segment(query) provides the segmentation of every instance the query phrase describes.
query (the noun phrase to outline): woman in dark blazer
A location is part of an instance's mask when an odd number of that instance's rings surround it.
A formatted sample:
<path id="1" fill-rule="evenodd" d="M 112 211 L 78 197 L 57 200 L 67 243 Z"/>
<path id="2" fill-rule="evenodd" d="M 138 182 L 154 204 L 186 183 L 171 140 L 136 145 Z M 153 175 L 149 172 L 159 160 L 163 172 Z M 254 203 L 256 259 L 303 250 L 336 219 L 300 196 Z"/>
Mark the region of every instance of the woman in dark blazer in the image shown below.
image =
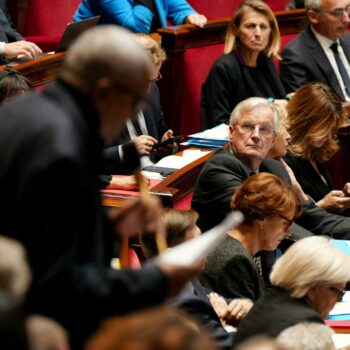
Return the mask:
<path id="1" fill-rule="evenodd" d="M 262 295 L 265 286 L 254 259 L 262 251 L 273 251 L 283 239 L 290 234 L 290 228 L 294 219 L 300 212 L 300 203 L 295 193 L 286 183 L 276 176 L 265 172 L 262 172 L 251 176 L 240 186 L 234 194 L 231 201 L 231 209 L 241 211 L 244 216 L 244 221 L 236 228 L 229 231 L 224 239 L 208 256 L 206 266 L 200 278 L 203 285 L 227 298 L 237 298 L 254 302 Z M 237 311 L 236 318 L 238 322 L 246 315 L 253 303 L 249 303 L 249 308 L 245 307 Z"/>
<path id="2" fill-rule="evenodd" d="M 338 211 L 350 207 L 350 197 L 346 197 L 350 194 L 350 183 L 346 184 L 343 190 L 334 190 L 330 175 L 325 164 L 339 149 L 339 143 L 336 139 L 337 132 L 339 128 L 349 125 L 349 121 L 343 110 L 342 103 L 340 99 L 330 87 L 323 83 L 310 83 L 296 91 L 296 92 L 287 106 L 288 116 L 288 131 L 290 135 L 289 146 L 289 152 L 284 159 L 293 171 L 304 192 L 315 200 L 318 206 L 330 211 Z"/>
<path id="3" fill-rule="evenodd" d="M 234 341 L 235 346 L 253 336 L 261 334 L 268 335 L 275 337 L 285 329 L 302 322 L 312 322 L 323 323 L 323 319 L 327 317 L 336 302 L 341 300 L 345 292 L 344 289 L 346 284 L 350 279 L 350 257 L 331 244 L 328 238 L 317 236 L 312 236 L 301 240 L 295 243 L 278 259 L 273 268 L 270 278 L 272 286 L 254 305 L 252 309 L 239 325 Z"/>
<path id="4" fill-rule="evenodd" d="M 226 36 L 224 54 L 214 64 L 209 73 L 207 78 L 202 87 L 201 104 L 201 117 L 202 129 L 206 129 L 228 121 L 230 115 L 236 104 L 250 97 L 271 97 L 279 99 L 285 98 L 285 90 L 279 78 L 272 60 L 279 58 L 278 53 L 280 46 L 280 34 L 276 18 L 267 4 L 259 0 L 246 0 L 240 5 L 230 21 Z"/>

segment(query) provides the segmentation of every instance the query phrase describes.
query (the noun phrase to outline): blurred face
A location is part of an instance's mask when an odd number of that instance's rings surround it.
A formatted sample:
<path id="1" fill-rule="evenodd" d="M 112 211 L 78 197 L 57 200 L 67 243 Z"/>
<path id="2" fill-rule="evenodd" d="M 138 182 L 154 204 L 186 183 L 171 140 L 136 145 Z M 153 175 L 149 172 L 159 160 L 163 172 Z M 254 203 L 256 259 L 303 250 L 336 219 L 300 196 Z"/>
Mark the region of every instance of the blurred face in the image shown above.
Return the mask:
<path id="1" fill-rule="evenodd" d="M 185 239 L 184 239 L 185 241 L 190 240 L 194 238 L 199 236 L 201 234 L 201 230 L 200 229 L 197 225 L 193 225 L 193 226 L 189 228 L 186 232 Z"/>
<path id="2" fill-rule="evenodd" d="M 291 137 L 287 130 L 284 129 L 277 133 L 275 139 L 274 143 L 271 148 L 268 155 L 272 158 L 281 158 L 285 156 L 287 152 L 288 144 Z"/>
<path id="3" fill-rule="evenodd" d="M 148 94 L 151 91 L 152 85 L 156 83 L 161 79 L 160 70 L 161 66 L 159 65 L 155 66 L 154 66 L 151 72 L 151 77 L 148 84 L 148 89 L 147 87 Z"/>
<path id="4" fill-rule="evenodd" d="M 266 47 L 268 43 L 270 37 L 271 31 L 268 18 L 266 16 L 251 9 L 247 9 L 244 14 L 242 18 L 241 22 L 237 30 L 237 36 L 240 42 L 243 49 L 244 50 L 259 52 L 263 51 Z"/>
<path id="5" fill-rule="evenodd" d="M 336 284 L 329 286 L 318 285 L 310 289 L 307 294 L 306 298 L 310 306 L 320 314 L 322 318 L 326 318 L 335 305 L 337 301 L 341 300 L 340 296 L 341 292 L 345 287 L 345 283 L 341 284 Z"/>
<path id="6" fill-rule="evenodd" d="M 113 82 L 109 78 L 104 78 L 97 82 L 93 96 L 95 106 L 100 117 L 100 134 L 107 146 L 113 144 L 124 128 L 127 120 L 135 117 L 140 109 L 144 109 L 148 100 L 147 95 L 147 81 L 143 83 L 135 84 L 135 88 L 131 85 L 124 85 Z"/>
<path id="7" fill-rule="evenodd" d="M 260 221 L 261 229 L 259 233 L 260 237 L 260 250 L 266 250 L 270 251 L 275 250 L 282 240 L 291 233 L 291 227 L 293 220 L 293 214 L 289 214 L 288 216 L 275 215 L 275 216 L 265 218 Z"/>
<path id="8" fill-rule="evenodd" d="M 230 126 L 230 144 L 233 151 L 237 156 L 240 159 L 248 166 L 252 169 L 256 169 L 260 165 L 261 161 L 265 158 L 273 143 L 275 138 L 273 118 L 273 112 L 269 106 L 263 106 L 252 110 L 248 110 L 242 113 L 237 123 Z"/>
<path id="9" fill-rule="evenodd" d="M 317 32 L 322 35 L 332 40 L 335 40 L 342 37 L 346 34 L 347 28 L 350 22 L 348 11 L 349 11 L 350 2 L 347 0 L 323 0 L 321 8 L 317 11 L 309 11 L 309 19 L 312 25 Z"/>

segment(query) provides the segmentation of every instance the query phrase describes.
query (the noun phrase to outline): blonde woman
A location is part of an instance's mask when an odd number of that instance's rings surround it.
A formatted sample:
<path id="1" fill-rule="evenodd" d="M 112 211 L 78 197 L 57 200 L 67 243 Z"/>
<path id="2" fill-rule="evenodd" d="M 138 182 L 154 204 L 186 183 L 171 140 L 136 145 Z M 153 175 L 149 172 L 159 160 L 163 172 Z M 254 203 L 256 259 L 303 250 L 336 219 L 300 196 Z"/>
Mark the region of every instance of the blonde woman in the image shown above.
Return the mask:
<path id="1" fill-rule="evenodd" d="M 242 2 L 233 16 L 229 24 L 226 36 L 224 54 L 214 63 L 202 88 L 201 107 L 202 128 L 205 129 L 228 121 L 232 111 L 238 103 L 250 97 L 271 97 L 279 99 L 285 98 L 285 91 L 279 78 L 272 60 L 277 59 L 280 46 L 280 34 L 276 18 L 267 4 L 259 0 L 247 0 Z"/>
<path id="2" fill-rule="evenodd" d="M 339 128 L 349 125 L 349 120 L 343 110 L 341 100 L 327 84 L 321 83 L 310 83 L 297 90 L 287 106 L 288 116 L 288 131 L 290 135 L 289 146 L 289 152 L 284 159 L 293 171 L 304 192 L 315 200 L 318 206 L 330 211 L 338 211 L 350 207 L 350 183 L 346 184 L 342 190 L 334 190 L 332 180 L 325 164 L 339 149 L 339 143 L 337 140 L 337 132 Z"/>
<path id="3" fill-rule="evenodd" d="M 323 319 L 327 317 L 336 302 L 341 300 L 345 292 L 344 288 L 350 279 L 350 257 L 331 244 L 328 238 L 317 236 L 313 236 L 300 240 L 292 245 L 277 261 L 274 265 L 270 277 L 272 286 L 254 305 L 250 312 L 240 324 L 234 342 L 234 346 L 256 335 L 263 334 L 275 337 L 287 328 L 302 322 L 314 322 L 323 324 Z"/>

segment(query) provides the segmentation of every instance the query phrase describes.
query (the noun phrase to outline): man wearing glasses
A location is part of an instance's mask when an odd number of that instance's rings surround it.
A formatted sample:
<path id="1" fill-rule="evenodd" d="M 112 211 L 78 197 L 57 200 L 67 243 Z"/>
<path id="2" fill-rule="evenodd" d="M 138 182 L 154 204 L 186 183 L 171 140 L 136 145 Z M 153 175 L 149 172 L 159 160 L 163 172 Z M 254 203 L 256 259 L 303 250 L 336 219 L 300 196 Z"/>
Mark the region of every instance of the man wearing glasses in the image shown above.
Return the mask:
<path id="1" fill-rule="evenodd" d="M 238 186 L 252 174 L 259 172 L 269 172 L 290 183 L 291 181 L 283 166 L 277 161 L 265 158 L 275 139 L 275 133 L 279 126 L 278 116 L 274 112 L 267 99 L 256 97 L 252 97 L 238 104 L 231 114 L 229 130 L 229 147 L 225 149 L 220 149 L 207 161 L 200 174 L 196 183 L 192 202 L 192 206 L 200 215 L 198 224 L 204 232 L 219 223 L 230 211 L 230 201 Z M 300 190 L 299 195 L 302 205 L 302 215 L 295 220 L 298 225 L 293 225 L 292 232 L 302 236 L 311 234 L 330 235 L 339 239 L 350 239 L 350 219 L 342 216 L 331 214 L 320 208 Z"/>
<path id="2" fill-rule="evenodd" d="M 287 92 L 292 92 L 308 82 L 321 81 L 330 85 L 343 101 L 350 101 L 350 34 L 346 32 L 350 21 L 349 15 L 350 13 L 350 4 L 349 0 L 305 0 L 305 6 L 310 25 L 293 40 L 287 44 L 282 52 L 281 73 L 281 78 Z"/>

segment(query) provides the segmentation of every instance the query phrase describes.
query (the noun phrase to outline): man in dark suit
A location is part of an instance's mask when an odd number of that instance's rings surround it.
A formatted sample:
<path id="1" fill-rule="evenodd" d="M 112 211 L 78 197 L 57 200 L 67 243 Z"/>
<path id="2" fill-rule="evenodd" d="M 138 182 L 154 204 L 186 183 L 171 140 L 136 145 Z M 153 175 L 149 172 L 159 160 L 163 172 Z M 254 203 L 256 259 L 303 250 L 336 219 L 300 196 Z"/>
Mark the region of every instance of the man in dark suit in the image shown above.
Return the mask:
<path id="1" fill-rule="evenodd" d="M 172 130 L 168 129 L 164 119 L 160 103 L 159 90 L 156 84 L 152 84 L 150 92 L 148 96 L 149 100 L 149 107 L 142 112 L 140 110 L 136 117 L 138 118 L 133 121 L 127 121 L 127 125 L 114 145 L 103 150 L 102 174 L 119 174 L 128 173 L 127 168 L 124 163 L 124 149 L 132 142 L 134 143 L 143 162 L 142 161 L 143 166 L 152 165 L 152 161 L 156 161 L 159 159 L 156 152 L 157 151 L 151 148 L 159 141 L 166 139 L 172 135 Z M 169 152 L 171 152 L 175 146 L 174 144 L 171 150 L 169 147 Z"/>
<path id="2" fill-rule="evenodd" d="M 275 160 L 265 158 L 274 140 L 277 121 L 274 121 L 274 112 L 266 99 L 258 98 L 250 98 L 238 104 L 232 113 L 230 121 L 230 147 L 226 149 L 219 149 L 209 160 L 203 168 L 196 183 L 192 203 L 192 207 L 200 214 L 199 225 L 204 231 L 220 222 L 230 210 L 230 201 L 237 187 L 253 173 L 265 171 L 277 175 L 288 183 L 292 182 L 281 163 Z M 295 220 L 297 224 L 315 234 L 330 235 L 339 239 L 350 239 L 350 219 L 329 213 L 319 207 L 303 193 L 299 191 L 299 196 L 302 203 L 302 215 Z M 298 227 L 293 227 L 293 233 L 298 233 Z"/>
<path id="3" fill-rule="evenodd" d="M 5 0 L 0 0 L 0 55 L 4 57 L 1 58 L 12 58 L 21 55 L 25 56 L 29 58 L 33 58 L 42 52 L 40 48 L 35 44 L 30 42 L 25 41 L 24 39 L 15 29 L 9 15 Z"/>
<path id="4" fill-rule="evenodd" d="M 122 129 L 126 120 L 134 115 L 137 108 L 147 95 L 147 87 L 151 74 L 151 64 L 148 56 L 129 33 L 115 26 L 103 26 L 85 32 L 71 48 L 62 67 L 59 79 L 39 94 L 30 94 L 4 106 L 0 111 L 0 208 L 2 215 L 0 222 L 0 233 L 18 239 L 26 247 L 34 278 L 29 293 L 26 305 L 29 312 L 47 315 L 61 323 L 69 331 L 73 349 L 80 349 L 87 336 L 95 329 L 103 318 L 160 302 L 168 295 L 174 295 L 188 278 L 192 278 L 199 267 L 187 268 L 164 264 L 145 268 L 140 271 L 116 271 L 109 268 L 113 247 L 114 231 L 124 234 L 137 233 L 144 229 L 144 223 L 155 231 L 160 227 L 160 209 L 154 198 L 141 199 L 121 212 L 109 212 L 113 222 L 107 221 L 103 215 L 100 200 L 98 176 L 103 145 L 112 143 Z"/>
<path id="5" fill-rule="evenodd" d="M 305 5 L 309 21 L 309 26 L 294 39 L 288 43 L 282 52 L 282 59 L 280 67 L 281 78 L 287 92 L 292 92 L 308 82 L 319 81 L 324 82 L 330 85 L 343 101 L 350 100 L 350 34 L 346 32 L 350 21 L 349 15 L 350 11 L 348 0 L 320 0 L 316 1 L 306 0 Z"/>
<path id="6" fill-rule="evenodd" d="M 161 78 L 160 69 L 166 58 L 165 52 L 161 47 L 159 43 L 149 36 L 139 34 L 135 37 L 142 47 L 150 54 L 153 64 L 151 75 L 148 86 L 148 91 L 149 105 L 146 109 L 137 111 L 137 116 L 132 120 L 127 121 L 126 126 L 121 135 L 112 147 L 104 149 L 103 154 L 102 174 L 119 174 L 128 173 L 128 168 L 124 163 L 124 158 L 125 148 L 133 142 L 141 158 L 141 168 L 151 165 L 162 157 L 172 153 L 177 145 L 173 142 L 169 143 L 168 147 L 154 148 L 155 144 L 167 140 L 173 136 L 173 131 L 166 126 L 160 102 L 159 90 L 156 84 Z"/>

